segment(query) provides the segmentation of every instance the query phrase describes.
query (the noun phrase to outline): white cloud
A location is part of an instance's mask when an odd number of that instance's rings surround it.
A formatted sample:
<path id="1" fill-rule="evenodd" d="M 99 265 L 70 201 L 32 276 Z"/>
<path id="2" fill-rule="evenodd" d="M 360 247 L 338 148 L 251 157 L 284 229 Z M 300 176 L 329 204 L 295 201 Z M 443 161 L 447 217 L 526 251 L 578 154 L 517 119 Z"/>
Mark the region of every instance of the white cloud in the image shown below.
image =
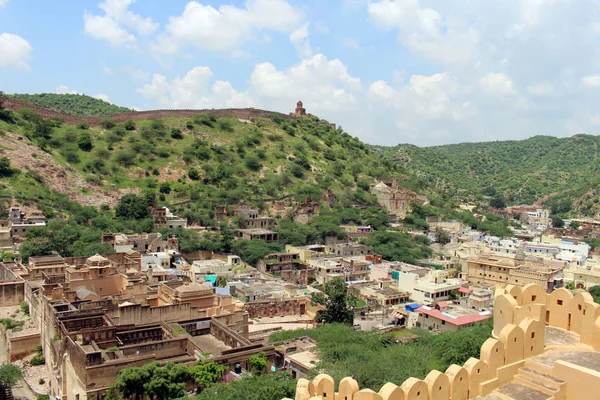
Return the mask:
<path id="1" fill-rule="evenodd" d="M 155 32 L 159 25 L 160 24 L 156 23 L 149 17 L 145 18 L 128 10 L 128 7 L 136 1 L 134 0 L 106 0 L 105 2 L 98 5 L 99 8 L 103 9 L 108 17 L 141 35 L 149 35 Z"/>
<path id="2" fill-rule="evenodd" d="M 518 94 L 511 79 L 507 77 L 504 73 L 488 73 L 480 78 L 479 83 L 483 91 L 487 94 L 491 96 L 510 96 Z"/>
<path id="3" fill-rule="evenodd" d="M 10 67 L 19 70 L 30 70 L 27 60 L 29 59 L 32 48 L 28 41 L 21 37 L 20 36 L 8 33 L 2 33 L 0 36 L 0 67 Z"/>
<path id="4" fill-rule="evenodd" d="M 222 5 L 217 9 L 209 5 L 204 5 L 196 1 L 190 1 L 180 16 L 170 17 L 164 33 L 158 37 L 152 47 L 157 54 L 175 54 L 183 47 L 190 45 L 197 48 L 221 52 L 235 52 L 245 42 L 253 39 L 261 32 L 271 30 L 288 33 L 292 32 L 302 24 L 303 14 L 284 0 L 247 0 L 243 9 L 232 5 Z"/>
<path id="5" fill-rule="evenodd" d="M 545 95 L 553 93 L 555 89 L 553 85 L 548 83 L 540 83 L 538 84 L 530 85 L 526 87 L 527 92 L 533 95 Z"/>
<path id="6" fill-rule="evenodd" d="M 112 103 L 109 99 L 109 97 L 105 94 L 100 93 L 93 96 L 91 96 L 95 98 L 106 102 L 112 104 Z"/>
<path id="7" fill-rule="evenodd" d="M 0 7 L 2 7 L 8 3 L 8 0 L 0 0 Z"/>
<path id="8" fill-rule="evenodd" d="M 86 10 L 83 15 L 84 23 L 84 32 L 89 36 L 95 39 L 108 41 L 114 47 L 138 48 L 138 42 L 136 36 L 128 30 L 130 30 L 140 35 L 149 35 L 155 32 L 158 27 L 158 23 L 153 22 L 152 18 L 144 18 L 128 10 L 129 6 L 134 3 L 134 0 L 107 0 L 97 6 L 104 11 L 105 15 L 95 15 L 90 13 Z"/>
<path id="9" fill-rule="evenodd" d="M 581 78 L 581 84 L 586 87 L 600 87 L 600 74 L 595 74 L 597 75 L 592 75 L 586 76 Z"/>
<path id="10" fill-rule="evenodd" d="M 290 33 L 289 37 L 290 41 L 294 46 L 296 50 L 300 57 L 305 58 L 309 58 L 312 54 L 312 49 L 310 44 L 309 35 L 309 24 L 305 22 L 305 24 Z"/>
<path id="11" fill-rule="evenodd" d="M 120 75 L 124 75 L 129 77 L 135 81 L 146 81 L 150 79 L 150 73 L 137 69 L 135 69 L 129 66 L 123 66 L 115 68 L 111 68 L 104 65 L 103 72 L 107 75 L 111 76 Z"/>
<path id="12" fill-rule="evenodd" d="M 68 86 L 64 85 L 58 85 L 60 86 L 56 87 L 55 92 L 57 94 L 78 94 L 80 93 L 75 90 L 70 89 Z"/>
<path id="13" fill-rule="evenodd" d="M 213 82 L 215 74 L 206 66 L 197 66 L 182 77 L 176 77 L 171 80 L 160 74 L 155 74 L 151 82 L 139 88 L 138 92 L 148 100 L 156 101 L 161 107 L 202 108 L 237 107 L 257 107 L 286 113 L 292 111 L 296 103 L 301 98 L 314 113 L 318 110 L 319 116 L 333 120 L 341 119 L 344 114 L 350 110 L 357 110 L 358 103 L 355 95 L 362 90 L 361 80 L 348 74 L 347 66 L 337 59 L 331 60 L 321 54 L 317 54 L 285 70 L 280 70 L 270 63 L 260 63 L 255 66 L 249 79 L 249 87 L 244 90 L 235 89 L 230 82 L 219 80 Z"/>

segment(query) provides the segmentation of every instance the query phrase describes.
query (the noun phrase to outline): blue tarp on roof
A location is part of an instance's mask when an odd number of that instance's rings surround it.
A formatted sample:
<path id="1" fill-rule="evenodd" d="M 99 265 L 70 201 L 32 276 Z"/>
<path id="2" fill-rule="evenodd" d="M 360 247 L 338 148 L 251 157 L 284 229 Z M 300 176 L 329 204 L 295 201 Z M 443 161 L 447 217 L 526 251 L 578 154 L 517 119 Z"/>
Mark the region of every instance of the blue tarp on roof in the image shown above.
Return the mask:
<path id="1" fill-rule="evenodd" d="M 416 303 L 413 303 L 405 305 L 405 310 L 411 312 L 413 312 L 420 307 L 420 305 Z"/>

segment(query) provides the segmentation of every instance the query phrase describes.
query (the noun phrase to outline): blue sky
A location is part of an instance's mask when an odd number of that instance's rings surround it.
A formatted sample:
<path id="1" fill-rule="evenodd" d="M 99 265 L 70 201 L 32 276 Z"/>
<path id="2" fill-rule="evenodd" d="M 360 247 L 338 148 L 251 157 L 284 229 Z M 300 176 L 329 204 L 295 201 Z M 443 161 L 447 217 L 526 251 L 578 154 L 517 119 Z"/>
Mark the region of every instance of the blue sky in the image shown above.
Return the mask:
<path id="1" fill-rule="evenodd" d="M 475 0 L 252 0 L 242 1 L 136 0 L 0 0 L 0 89 L 8 93 L 82 93 L 136 109 L 254 107 L 289 112 L 300 98 L 309 112 L 336 123 L 368 143 L 433 145 L 469 141 L 520 139 L 539 134 L 563 136 L 598 132 L 600 113 L 596 106 L 600 100 L 600 9 L 597 0 L 509 0 L 498 2 Z"/>

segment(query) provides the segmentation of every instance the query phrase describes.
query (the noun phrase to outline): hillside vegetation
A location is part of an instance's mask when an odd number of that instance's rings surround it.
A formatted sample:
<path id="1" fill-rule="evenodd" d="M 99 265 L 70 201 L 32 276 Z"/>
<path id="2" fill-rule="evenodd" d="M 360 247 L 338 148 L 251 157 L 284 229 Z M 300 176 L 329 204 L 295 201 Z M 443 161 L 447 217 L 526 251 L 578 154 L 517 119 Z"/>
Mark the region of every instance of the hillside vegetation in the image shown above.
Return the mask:
<path id="1" fill-rule="evenodd" d="M 67 244 L 61 238 L 65 225 L 50 226 L 42 232 L 33 232 L 24 245 L 24 257 L 51 253 L 84 255 L 93 249 L 92 245 L 102 231 L 128 231 L 147 232 L 152 230 L 152 219 L 147 208 L 148 204 L 165 205 L 192 224 L 221 228 L 218 234 L 207 234 L 200 238 L 188 231 L 180 232 L 182 251 L 207 250 L 235 252 L 252 264 L 271 252 L 284 251 L 283 244 L 301 245 L 324 241 L 327 236 L 345 237 L 340 224 L 368 224 L 383 231 L 389 224 L 387 213 L 377 205 L 375 197 L 369 193 L 369 186 L 379 178 L 391 177 L 408 187 L 415 183 L 390 163 L 382 160 L 356 138 L 313 117 L 284 119 L 278 115 L 248 121 L 204 115 L 193 117 L 116 123 L 108 118 L 103 119 L 102 126 L 69 125 L 57 120 L 42 119 L 34 110 L 22 109 L 17 112 L 4 111 L 5 117 L 0 120 L 0 155 L 6 157 L 5 173 L 0 182 L 0 199 L 14 196 L 20 204 L 41 210 L 47 216 L 64 216 L 77 226 Z M 234 241 L 232 230 L 242 223 L 237 217 L 229 228 L 212 217 L 216 206 L 226 206 L 231 216 L 236 205 L 245 203 L 266 211 L 268 202 L 278 200 L 305 202 L 308 198 L 322 203 L 321 213 L 306 226 L 292 221 L 293 215 L 285 215 L 276 225 L 281 240 L 276 243 Z M 372 244 L 384 254 L 401 261 L 414 262 L 431 254 L 426 237 L 414 240 L 407 234 L 397 232 L 379 235 Z"/>
<path id="2" fill-rule="evenodd" d="M 532 203 L 550 194 L 568 191 L 573 193 L 563 193 L 562 198 L 575 203 L 573 210 L 587 214 L 593 214 L 598 211 L 597 203 L 598 199 L 594 192 L 586 201 L 581 202 L 581 197 L 597 186 L 600 180 L 600 136 L 582 135 L 565 138 L 558 138 L 546 136 L 536 136 L 522 141 L 502 141 L 478 143 L 466 143 L 422 148 L 405 144 L 392 147 L 372 146 L 374 150 L 392 162 L 402 166 L 407 172 L 430 182 L 448 195 L 475 201 L 494 196 L 504 196 L 508 203 Z M 564 213 L 568 207 L 564 205 L 557 208 Z"/>
<path id="3" fill-rule="evenodd" d="M 90 96 L 79 94 L 60 94 L 43 93 L 39 94 L 14 94 L 10 97 L 42 107 L 67 114 L 77 116 L 104 116 L 124 112 L 130 112 L 134 110 L 123 107 L 117 106 L 99 99 Z"/>

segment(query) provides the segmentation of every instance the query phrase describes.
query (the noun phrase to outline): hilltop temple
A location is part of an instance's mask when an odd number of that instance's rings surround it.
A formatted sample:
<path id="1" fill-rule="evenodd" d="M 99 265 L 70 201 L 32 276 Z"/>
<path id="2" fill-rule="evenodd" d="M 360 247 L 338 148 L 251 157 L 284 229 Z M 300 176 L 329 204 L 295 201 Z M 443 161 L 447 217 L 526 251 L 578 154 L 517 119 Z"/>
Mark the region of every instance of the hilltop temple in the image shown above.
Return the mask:
<path id="1" fill-rule="evenodd" d="M 468 399 L 495 400 L 583 400 L 600 399 L 600 305 L 594 303 L 591 295 L 586 292 L 572 292 L 563 288 L 556 290 L 549 294 L 541 286 L 530 284 L 523 287 L 508 285 L 503 289 L 497 289 L 494 304 L 494 325 L 492 335 L 482 346 L 479 359 L 471 358 L 463 365 L 452 365 L 444 372 L 433 370 L 423 379 L 409 378 L 399 386 L 388 382 L 377 392 L 367 389 L 360 390 L 358 383 L 348 376 L 340 381 L 337 393 L 335 383 L 329 375 L 321 374 L 311 381 L 303 378 L 298 380 L 295 400 L 323 400 L 327 399 L 360 400 L 464 400 Z"/>

